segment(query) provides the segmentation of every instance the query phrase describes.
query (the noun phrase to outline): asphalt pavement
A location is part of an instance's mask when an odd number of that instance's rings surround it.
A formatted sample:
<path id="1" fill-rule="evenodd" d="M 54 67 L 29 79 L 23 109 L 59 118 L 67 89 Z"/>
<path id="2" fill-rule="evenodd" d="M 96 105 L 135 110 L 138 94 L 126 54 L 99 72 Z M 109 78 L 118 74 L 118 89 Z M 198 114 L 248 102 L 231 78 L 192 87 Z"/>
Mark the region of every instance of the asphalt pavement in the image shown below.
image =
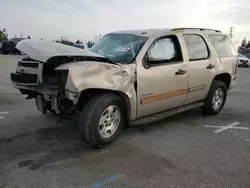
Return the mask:
<path id="1" fill-rule="evenodd" d="M 98 150 L 92 149 L 81 140 L 77 127 L 77 116 L 66 117 L 56 117 L 52 114 L 43 115 L 36 108 L 33 100 L 28 100 L 12 87 L 9 76 L 10 72 L 15 71 L 17 61 L 22 56 L 6 56 L 0 55 L 0 188 L 105 188 L 134 188 L 246 188 L 250 188 L 250 111 L 250 68 L 239 68 L 237 86 L 229 92 L 227 102 L 222 112 L 216 116 L 205 116 L 197 109 L 182 113 L 151 124 L 126 129 L 115 143 L 104 149 Z"/>

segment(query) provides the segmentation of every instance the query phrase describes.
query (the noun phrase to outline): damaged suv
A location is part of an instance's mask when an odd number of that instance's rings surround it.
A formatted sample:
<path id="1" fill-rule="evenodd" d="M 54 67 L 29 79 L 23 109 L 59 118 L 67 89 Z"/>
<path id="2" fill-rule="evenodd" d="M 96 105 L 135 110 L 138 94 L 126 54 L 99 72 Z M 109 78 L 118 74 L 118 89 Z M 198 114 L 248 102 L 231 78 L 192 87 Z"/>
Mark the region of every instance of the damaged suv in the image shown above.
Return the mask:
<path id="1" fill-rule="evenodd" d="M 197 28 L 180 28 L 176 29 L 158 29 L 114 32 L 106 35 L 88 51 L 52 42 L 26 40 L 19 42 L 16 48 L 28 56 L 18 62 L 16 72 L 11 74 L 11 79 L 15 88 L 19 89 L 21 93 L 27 95 L 27 99 L 35 99 L 37 108 L 45 114 L 49 111 L 57 114 L 61 113 L 70 114 L 80 112 L 79 129 L 84 140 L 93 147 L 102 147 L 113 142 L 118 136 L 126 124 L 142 124 L 160 119 L 193 108 L 200 107 L 205 114 L 214 115 L 221 111 L 226 101 L 227 91 L 235 86 L 237 66 L 237 54 L 229 37 L 217 30 L 213 30 Z"/>

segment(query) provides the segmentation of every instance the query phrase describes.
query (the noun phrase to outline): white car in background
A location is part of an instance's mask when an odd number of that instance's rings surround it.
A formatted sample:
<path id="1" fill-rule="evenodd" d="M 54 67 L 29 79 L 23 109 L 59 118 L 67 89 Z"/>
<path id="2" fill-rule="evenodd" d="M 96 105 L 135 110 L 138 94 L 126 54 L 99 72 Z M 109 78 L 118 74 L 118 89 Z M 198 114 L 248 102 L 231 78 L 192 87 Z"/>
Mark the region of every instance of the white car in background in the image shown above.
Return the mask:
<path id="1" fill-rule="evenodd" d="M 239 53 L 237 57 L 237 63 L 239 67 L 250 67 L 250 59 L 249 59 L 245 56 Z"/>
<path id="2" fill-rule="evenodd" d="M 88 45 L 85 43 L 76 43 L 71 46 L 75 47 L 87 50 L 89 49 Z"/>

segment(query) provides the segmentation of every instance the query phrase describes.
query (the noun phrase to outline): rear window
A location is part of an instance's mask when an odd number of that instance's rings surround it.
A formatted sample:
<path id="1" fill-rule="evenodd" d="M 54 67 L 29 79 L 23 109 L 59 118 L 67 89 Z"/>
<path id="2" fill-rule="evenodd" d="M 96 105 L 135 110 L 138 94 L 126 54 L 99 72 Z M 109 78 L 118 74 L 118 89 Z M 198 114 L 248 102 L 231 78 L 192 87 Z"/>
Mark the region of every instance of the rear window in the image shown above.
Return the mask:
<path id="1" fill-rule="evenodd" d="M 232 43 L 230 39 L 227 35 L 209 35 L 209 37 L 212 43 L 216 50 L 219 57 L 227 57 L 236 56 L 237 54 L 235 48 L 234 48 Z"/>

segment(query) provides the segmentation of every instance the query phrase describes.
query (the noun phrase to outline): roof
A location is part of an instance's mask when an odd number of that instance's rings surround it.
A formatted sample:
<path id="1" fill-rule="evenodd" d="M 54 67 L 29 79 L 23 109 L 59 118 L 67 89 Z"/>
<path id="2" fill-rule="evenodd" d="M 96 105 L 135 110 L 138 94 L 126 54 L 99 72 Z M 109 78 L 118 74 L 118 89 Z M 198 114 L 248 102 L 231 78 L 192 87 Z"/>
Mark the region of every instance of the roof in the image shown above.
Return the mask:
<path id="1" fill-rule="evenodd" d="M 136 30 L 127 30 L 112 32 L 113 33 L 130 34 L 132 34 L 142 36 L 149 37 L 153 35 L 159 34 L 160 33 L 164 33 L 171 32 L 177 30 L 182 30 L 186 31 L 195 30 L 199 32 L 214 33 L 216 32 L 221 33 L 221 31 L 212 29 L 200 28 L 169 28 L 159 28 L 157 29 L 152 29 Z"/>
<path id="2" fill-rule="evenodd" d="M 171 29 L 143 29 L 145 30 L 141 29 L 143 30 L 127 30 L 112 32 L 113 33 L 128 34 L 132 34 L 142 36 L 149 37 L 153 35 L 159 33 L 157 32 L 162 32 L 166 31 L 167 32 L 171 32 Z"/>

